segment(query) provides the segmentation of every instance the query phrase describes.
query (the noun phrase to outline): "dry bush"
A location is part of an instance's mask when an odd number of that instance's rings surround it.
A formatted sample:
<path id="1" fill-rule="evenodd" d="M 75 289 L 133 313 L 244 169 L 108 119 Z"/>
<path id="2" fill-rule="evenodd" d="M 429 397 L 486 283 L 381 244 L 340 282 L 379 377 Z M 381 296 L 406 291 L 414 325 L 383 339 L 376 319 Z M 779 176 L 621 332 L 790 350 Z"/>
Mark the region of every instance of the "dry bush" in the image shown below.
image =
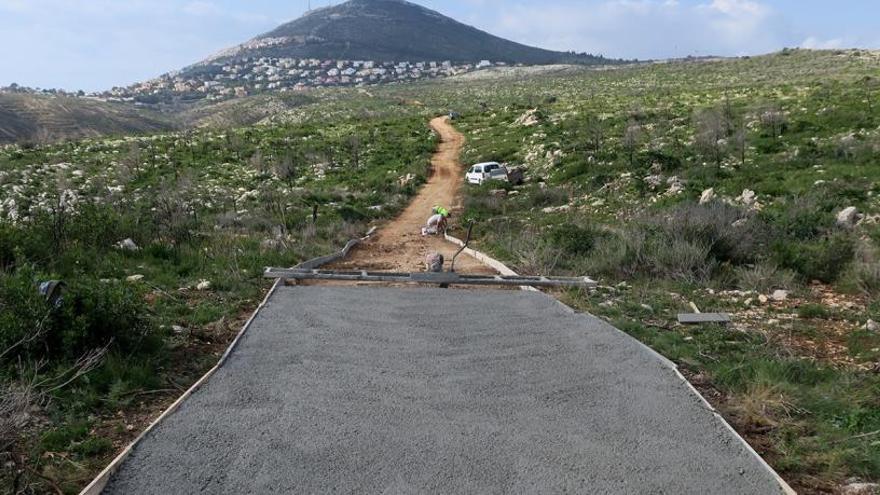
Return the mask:
<path id="1" fill-rule="evenodd" d="M 772 263 L 759 263 L 752 266 L 738 267 L 735 271 L 737 282 L 740 289 L 747 290 L 753 290 L 762 293 L 767 293 L 773 290 L 780 289 L 790 290 L 797 286 L 797 275 L 789 270 L 780 269 L 778 266 Z"/>
<path id="2" fill-rule="evenodd" d="M 856 290 L 868 296 L 875 296 L 880 295 L 880 251 L 866 242 L 861 242 L 857 248 L 854 260 L 850 266 L 842 276 L 842 285 L 850 289 Z"/>

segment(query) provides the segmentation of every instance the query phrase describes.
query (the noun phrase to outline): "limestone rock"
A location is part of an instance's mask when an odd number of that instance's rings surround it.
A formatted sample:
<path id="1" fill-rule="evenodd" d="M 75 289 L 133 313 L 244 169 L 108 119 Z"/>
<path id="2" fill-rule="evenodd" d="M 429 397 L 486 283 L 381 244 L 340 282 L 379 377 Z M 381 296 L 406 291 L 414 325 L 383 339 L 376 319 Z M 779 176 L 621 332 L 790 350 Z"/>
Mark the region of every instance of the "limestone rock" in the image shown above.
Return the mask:
<path id="1" fill-rule="evenodd" d="M 709 188 L 702 192 L 700 200 L 701 205 L 707 204 L 713 201 L 716 197 L 715 193 L 714 188 Z"/>
<path id="2" fill-rule="evenodd" d="M 857 208 L 853 207 L 848 207 L 839 212 L 837 216 L 837 226 L 844 228 L 851 228 L 855 226 L 858 222 L 860 217 Z"/>

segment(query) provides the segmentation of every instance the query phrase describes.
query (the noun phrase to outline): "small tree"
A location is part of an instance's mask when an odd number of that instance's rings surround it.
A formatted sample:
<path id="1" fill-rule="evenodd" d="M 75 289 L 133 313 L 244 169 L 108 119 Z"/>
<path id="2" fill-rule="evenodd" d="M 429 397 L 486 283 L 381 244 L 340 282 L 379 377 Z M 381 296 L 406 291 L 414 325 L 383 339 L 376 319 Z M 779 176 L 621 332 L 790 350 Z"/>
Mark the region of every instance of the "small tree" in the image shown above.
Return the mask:
<path id="1" fill-rule="evenodd" d="M 355 134 L 348 137 L 347 143 L 347 147 L 350 153 L 352 166 L 356 169 L 360 167 L 360 161 L 361 141 L 359 136 Z"/>
<path id="2" fill-rule="evenodd" d="M 605 126 L 603 121 L 591 114 L 587 119 L 584 126 L 585 135 L 589 149 L 596 153 L 602 152 L 601 151 L 605 134 Z"/>
<path id="3" fill-rule="evenodd" d="M 288 153 L 275 163 L 275 175 L 281 180 L 285 181 L 291 188 L 297 177 L 297 168 L 293 154 Z"/>
<path id="4" fill-rule="evenodd" d="M 624 149 L 628 155 L 630 166 L 634 167 L 635 154 L 642 142 L 644 132 L 641 126 L 637 123 L 631 120 L 625 127 L 622 143 Z"/>
<path id="5" fill-rule="evenodd" d="M 260 174 L 265 175 L 268 171 L 268 166 L 263 156 L 262 152 L 258 148 L 251 157 L 249 161 L 250 166 Z"/>
<path id="6" fill-rule="evenodd" d="M 748 133 L 744 122 L 740 122 L 733 134 L 732 138 L 734 146 L 740 161 L 741 166 L 745 166 L 746 153 L 748 145 Z"/>
<path id="7" fill-rule="evenodd" d="M 137 141 L 131 141 L 128 151 L 122 162 L 130 172 L 132 172 L 134 176 L 140 175 L 140 168 L 142 160 L 142 155 L 140 145 Z"/>

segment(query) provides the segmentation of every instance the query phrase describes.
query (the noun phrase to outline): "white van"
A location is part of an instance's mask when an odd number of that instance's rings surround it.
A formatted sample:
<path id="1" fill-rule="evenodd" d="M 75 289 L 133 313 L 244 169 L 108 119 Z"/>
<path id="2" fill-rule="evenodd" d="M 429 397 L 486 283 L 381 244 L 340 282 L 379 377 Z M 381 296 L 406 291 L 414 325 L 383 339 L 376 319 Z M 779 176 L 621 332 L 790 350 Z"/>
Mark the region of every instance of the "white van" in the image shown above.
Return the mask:
<path id="1" fill-rule="evenodd" d="M 507 176 L 508 172 L 505 167 L 496 162 L 487 162 L 473 165 L 467 173 L 466 176 L 468 183 L 480 185 L 481 184 L 488 180 L 494 180 L 507 181 Z"/>

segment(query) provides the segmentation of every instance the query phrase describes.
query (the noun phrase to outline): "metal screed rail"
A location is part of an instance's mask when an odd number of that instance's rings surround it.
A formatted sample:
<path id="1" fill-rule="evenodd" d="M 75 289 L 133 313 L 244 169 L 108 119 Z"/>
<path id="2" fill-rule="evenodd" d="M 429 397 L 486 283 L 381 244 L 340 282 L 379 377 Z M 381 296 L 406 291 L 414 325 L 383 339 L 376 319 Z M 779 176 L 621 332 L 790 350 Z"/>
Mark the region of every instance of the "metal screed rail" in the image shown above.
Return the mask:
<path id="1" fill-rule="evenodd" d="M 315 270 L 301 269 L 286 269 L 268 268 L 263 276 L 272 279 L 345 281 L 370 282 L 401 283 L 411 283 L 429 285 L 507 286 L 558 287 L 596 288 L 597 284 L 594 280 L 586 277 L 502 276 L 498 275 L 494 276 L 468 275 L 451 272 L 445 273 L 405 273 L 383 272 Z"/>

